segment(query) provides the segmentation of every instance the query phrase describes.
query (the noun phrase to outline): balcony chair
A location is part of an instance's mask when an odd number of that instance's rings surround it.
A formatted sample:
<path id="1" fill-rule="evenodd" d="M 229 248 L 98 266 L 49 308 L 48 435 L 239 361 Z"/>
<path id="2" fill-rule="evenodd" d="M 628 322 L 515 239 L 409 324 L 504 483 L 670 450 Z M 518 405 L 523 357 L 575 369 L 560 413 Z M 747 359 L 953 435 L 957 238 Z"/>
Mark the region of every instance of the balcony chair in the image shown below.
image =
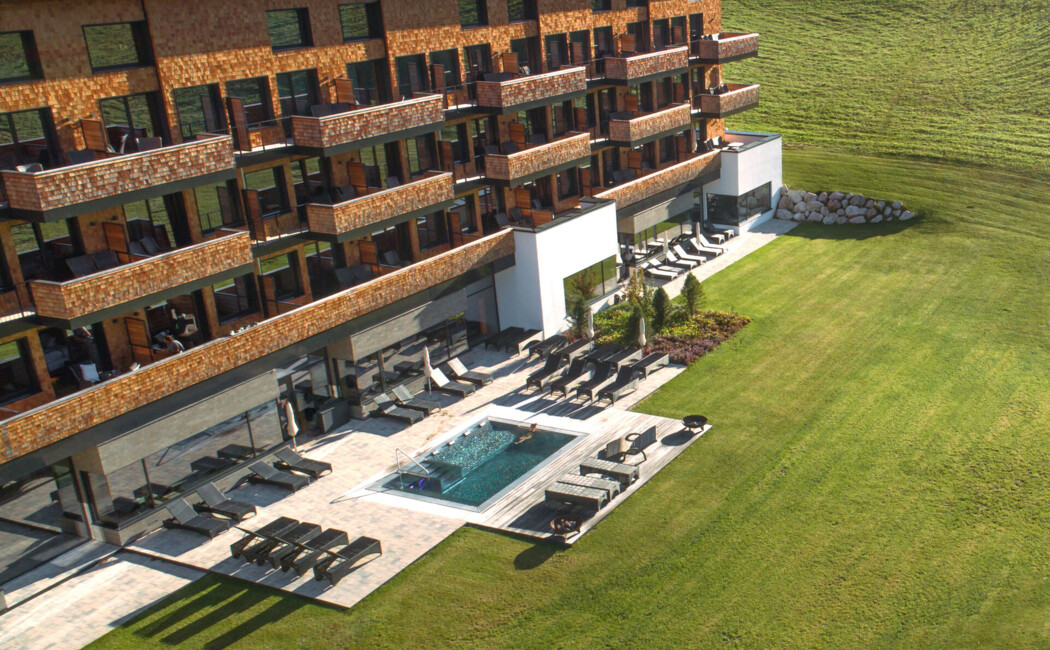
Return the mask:
<path id="1" fill-rule="evenodd" d="M 516 153 L 520 150 L 516 142 L 510 140 L 502 143 L 501 145 L 502 151 L 504 155 L 508 155 Z"/>
<path id="2" fill-rule="evenodd" d="M 107 250 L 99 251 L 91 255 L 92 260 L 96 268 L 100 271 L 108 270 L 120 266 L 121 263 L 117 256 L 116 252 L 108 249 Z"/>

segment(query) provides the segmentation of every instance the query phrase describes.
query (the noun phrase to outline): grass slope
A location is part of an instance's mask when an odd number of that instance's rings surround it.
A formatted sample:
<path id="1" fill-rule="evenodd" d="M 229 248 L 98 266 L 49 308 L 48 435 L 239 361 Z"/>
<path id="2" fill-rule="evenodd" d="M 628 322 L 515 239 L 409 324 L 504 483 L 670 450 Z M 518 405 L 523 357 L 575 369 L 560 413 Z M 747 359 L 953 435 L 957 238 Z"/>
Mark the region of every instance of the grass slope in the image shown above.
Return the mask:
<path id="1" fill-rule="evenodd" d="M 1050 217 L 1045 213 L 1050 191 L 1019 176 L 919 162 L 794 150 L 786 155 L 787 180 L 798 187 L 835 187 L 902 199 L 926 216 L 908 224 L 830 228 L 806 224 L 704 282 L 710 307 L 732 309 L 756 319 L 744 330 L 641 405 L 642 410 L 674 417 L 700 410 L 717 426 L 568 552 L 472 529 L 463 529 L 347 614 L 224 579 L 206 578 L 99 641 L 97 647 L 148 647 L 180 642 L 192 647 L 391 646 L 612 646 L 673 645 L 818 646 L 903 645 L 907 647 L 1050 644 L 1050 470 L 1050 343 L 1045 332 L 1050 313 Z"/>
<path id="2" fill-rule="evenodd" d="M 725 66 L 728 80 L 762 84 L 760 107 L 729 119 L 730 128 L 783 133 L 789 146 L 808 145 L 1002 167 L 1050 178 L 1050 4 L 1044 0 L 842 0 L 723 0 L 724 29 L 761 32 L 760 57 Z"/>

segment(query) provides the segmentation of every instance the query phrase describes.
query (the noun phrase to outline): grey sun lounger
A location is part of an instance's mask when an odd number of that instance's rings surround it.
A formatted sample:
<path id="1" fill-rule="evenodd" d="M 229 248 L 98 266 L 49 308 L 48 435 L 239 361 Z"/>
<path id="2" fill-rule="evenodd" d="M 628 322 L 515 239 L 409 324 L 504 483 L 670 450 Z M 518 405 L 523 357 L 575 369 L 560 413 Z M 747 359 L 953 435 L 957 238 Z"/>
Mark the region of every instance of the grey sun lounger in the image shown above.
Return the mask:
<path id="1" fill-rule="evenodd" d="M 638 382 L 636 372 L 632 366 L 627 366 L 619 369 L 615 379 L 612 383 L 605 386 L 598 391 L 597 400 L 607 399 L 612 404 L 625 394 L 636 389 Z"/>
<path id="2" fill-rule="evenodd" d="M 308 475 L 313 479 L 317 479 L 332 472 L 332 465 L 328 462 L 305 458 L 290 448 L 286 447 L 277 451 L 275 455 L 277 459 L 276 465 L 279 469 L 296 472 Z"/>
<path id="3" fill-rule="evenodd" d="M 375 397 L 375 402 L 377 409 L 379 415 L 411 424 L 418 422 L 424 418 L 426 414 L 416 409 L 412 409 L 399 406 L 389 397 L 384 394 L 380 394 Z"/>
<path id="4" fill-rule="evenodd" d="M 563 361 L 560 355 L 551 355 L 547 357 L 543 367 L 535 371 L 528 376 L 526 380 L 526 388 L 534 388 L 538 390 L 544 387 L 554 379 L 554 376 Z"/>
<path id="5" fill-rule="evenodd" d="M 243 550 L 241 556 L 247 562 L 264 566 L 270 553 L 284 545 L 288 544 L 290 540 L 309 535 L 317 525 L 295 521 L 294 525 L 286 528 L 279 532 L 264 536 L 260 535 L 258 540 Z"/>
<path id="6" fill-rule="evenodd" d="M 605 359 L 607 362 L 613 364 L 618 369 L 628 365 L 631 365 L 641 360 L 643 355 L 643 350 L 640 348 L 626 348 Z"/>
<path id="7" fill-rule="evenodd" d="M 634 364 L 633 368 L 638 372 L 642 374 L 644 378 L 647 378 L 649 373 L 661 368 L 666 367 L 669 363 L 669 355 L 662 353 L 653 353 Z"/>
<path id="8" fill-rule="evenodd" d="M 668 250 L 663 261 L 664 265 L 686 270 L 690 270 L 698 266 L 698 262 L 687 260 L 677 258 L 673 251 Z"/>
<path id="9" fill-rule="evenodd" d="M 404 384 L 393 388 L 392 393 L 394 398 L 401 407 L 419 411 L 425 415 L 429 415 L 442 409 L 441 404 L 438 402 L 429 400 L 413 395 Z"/>
<path id="10" fill-rule="evenodd" d="M 588 361 L 584 358 L 577 358 L 572 360 L 568 368 L 556 379 L 550 383 L 550 392 L 552 396 L 555 391 L 561 392 L 562 397 L 567 397 L 569 388 L 583 380 L 586 375 L 586 368 Z"/>
<path id="11" fill-rule="evenodd" d="M 280 543 L 264 555 L 257 556 L 255 563 L 262 566 L 268 563 L 274 569 L 280 568 L 283 558 L 296 554 L 302 545 L 322 534 L 322 528 L 316 524 L 304 522 L 285 533 L 276 535 L 273 537 Z"/>
<path id="12" fill-rule="evenodd" d="M 328 580 L 332 585 L 336 585 L 344 577 L 353 570 L 354 566 L 358 560 L 369 555 L 376 554 L 382 555 L 382 549 L 380 541 L 369 537 L 360 537 L 353 542 L 343 547 L 331 550 L 325 550 L 325 559 L 313 567 L 315 580 Z"/>
<path id="13" fill-rule="evenodd" d="M 299 545 L 297 552 L 284 556 L 281 561 L 281 570 L 286 572 L 290 571 L 301 577 L 325 558 L 324 551 L 348 545 L 349 541 L 347 532 L 336 529 L 327 529 L 317 536 Z"/>
<path id="14" fill-rule="evenodd" d="M 600 489 L 560 483 L 556 482 L 545 490 L 545 501 L 549 503 L 557 503 L 583 506 L 598 511 L 609 501 L 607 491 Z"/>
<path id="15" fill-rule="evenodd" d="M 489 338 L 485 343 L 486 350 L 491 347 L 497 349 L 503 349 L 511 339 L 524 335 L 525 331 L 520 327 L 511 327 L 505 329 Z"/>
<path id="16" fill-rule="evenodd" d="M 310 479 L 302 475 L 279 470 L 265 462 L 259 461 L 250 465 L 248 469 L 251 473 L 248 477 L 249 482 L 270 484 L 287 489 L 294 492 L 310 484 Z"/>
<path id="17" fill-rule="evenodd" d="M 642 262 L 637 266 L 640 268 L 647 274 L 655 278 L 669 280 L 676 278 L 681 274 L 681 270 L 670 270 L 669 268 L 656 265 L 650 262 Z"/>
<path id="18" fill-rule="evenodd" d="M 672 249 L 678 258 L 684 260 L 696 262 L 698 264 L 703 264 L 707 262 L 708 258 L 703 256 L 689 254 L 682 248 L 681 244 L 675 244 Z"/>
<path id="19" fill-rule="evenodd" d="M 580 339 L 557 351 L 566 359 L 570 361 L 589 354 L 593 348 L 593 342 L 586 339 Z"/>
<path id="20" fill-rule="evenodd" d="M 274 536 L 292 529 L 299 524 L 299 521 L 288 517 L 280 517 L 253 531 L 237 527 L 237 529 L 247 534 L 230 546 L 231 557 L 235 559 L 243 557 L 252 544 L 268 540 L 272 540 Z"/>
<path id="21" fill-rule="evenodd" d="M 606 491 L 608 500 L 611 500 L 620 493 L 622 488 L 621 484 L 617 481 L 594 476 L 585 476 L 573 474 L 567 474 L 557 479 L 557 484 L 564 484 L 603 490 Z"/>
<path id="22" fill-rule="evenodd" d="M 229 499 L 212 483 L 207 483 L 197 488 L 197 493 L 204 501 L 194 507 L 197 511 L 221 515 L 228 518 L 239 522 L 256 515 L 256 507 L 253 505 Z"/>
<path id="23" fill-rule="evenodd" d="M 478 371 L 472 371 L 467 369 L 458 357 L 454 357 L 444 364 L 450 371 L 451 378 L 475 384 L 479 386 L 486 385 L 492 383 L 492 375 Z"/>
<path id="24" fill-rule="evenodd" d="M 437 390 L 463 397 L 469 396 L 475 392 L 477 388 L 474 384 L 450 380 L 444 374 L 439 368 L 433 368 L 431 375 L 431 382 Z"/>
<path id="25" fill-rule="evenodd" d="M 529 357 L 538 356 L 542 358 L 546 358 L 559 350 L 559 349 L 568 345 L 568 340 L 564 335 L 556 334 L 532 346 L 529 350 Z"/>
<path id="26" fill-rule="evenodd" d="M 176 498 L 164 506 L 171 517 L 163 522 L 164 527 L 171 529 L 185 529 L 212 538 L 228 530 L 231 524 L 229 520 L 216 518 L 211 516 L 198 514 L 184 499 Z"/>
<path id="27" fill-rule="evenodd" d="M 576 391 L 575 396 L 577 399 L 585 397 L 589 400 L 593 400 L 600 390 L 615 379 L 616 366 L 612 363 L 606 362 L 600 362 L 591 377 L 576 387 Z"/>
<path id="28" fill-rule="evenodd" d="M 617 480 L 623 484 L 628 485 L 639 478 L 639 468 L 634 465 L 619 463 L 607 460 L 597 459 L 586 459 L 580 463 L 580 471 L 581 475 L 593 474 L 601 474 Z"/>

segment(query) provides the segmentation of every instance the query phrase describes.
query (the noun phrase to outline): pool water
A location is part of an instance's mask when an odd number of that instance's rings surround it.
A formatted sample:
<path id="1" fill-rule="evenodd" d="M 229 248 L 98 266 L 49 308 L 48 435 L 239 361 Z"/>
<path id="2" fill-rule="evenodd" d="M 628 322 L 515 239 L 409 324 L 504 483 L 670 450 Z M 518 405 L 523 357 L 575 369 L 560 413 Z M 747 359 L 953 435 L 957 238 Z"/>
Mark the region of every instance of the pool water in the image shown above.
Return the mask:
<path id="1" fill-rule="evenodd" d="M 574 435 L 542 430 L 530 433 L 528 428 L 507 422 L 484 420 L 431 453 L 414 459 L 430 473 L 424 472 L 412 463 L 402 463 L 402 473 L 393 475 L 382 487 L 413 495 L 446 501 L 467 506 L 479 507 L 543 462 L 574 439 Z"/>

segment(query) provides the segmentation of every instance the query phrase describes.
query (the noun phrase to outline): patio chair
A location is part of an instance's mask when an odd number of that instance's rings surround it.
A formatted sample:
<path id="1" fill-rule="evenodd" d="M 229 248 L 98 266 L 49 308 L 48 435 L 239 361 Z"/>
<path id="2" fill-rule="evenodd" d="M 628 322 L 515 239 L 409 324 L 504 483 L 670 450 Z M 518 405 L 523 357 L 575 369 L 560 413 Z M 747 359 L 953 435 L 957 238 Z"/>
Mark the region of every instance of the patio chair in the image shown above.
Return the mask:
<path id="1" fill-rule="evenodd" d="M 666 367 L 669 363 L 669 355 L 661 353 L 652 353 L 633 365 L 634 370 L 642 374 L 643 378 L 647 378 L 649 373 L 661 368 Z"/>
<path id="2" fill-rule="evenodd" d="M 382 549 L 380 541 L 369 537 L 360 537 L 353 542 L 343 547 L 332 550 L 325 550 L 326 558 L 314 567 L 314 575 L 316 580 L 320 581 L 326 579 L 334 586 L 345 576 L 352 571 L 357 561 L 366 556 L 376 554 L 382 555 Z"/>
<path id="3" fill-rule="evenodd" d="M 231 557 L 235 559 L 242 557 L 249 548 L 251 544 L 271 539 L 274 536 L 290 530 L 300 523 L 299 521 L 288 517 L 280 517 L 254 531 L 248 530 L 238 527 L 236 529 L 247 534 L 230 546 Z"/>
<path id="4" fill-rule="evenodd" d="M 249 465 L 248 470 L 252 473 L 247 476 L 248 482 L 274 485 L 294 492 L 309 485 L 310 479 L 305 476 L 279 470 L 265 462 L 259 461 Z"/>
<path id="5" fill-rule="evenodd" d="M 115 268 L 121 265 L 121 263 L 117 256 L 116 252 L 112 250 L 107 249 L 91 254 L 91 258 L 94 264 L 99 271 Z"/>
<path id="6" fill-rule="evenodd" d="M 279 543 L 267 552 L 256 557 L 255 563 L 260 566 L 268 564 L 275 569 L 280 568 L 283 559 L 289 556 L 293 556 L 298 553 L 302 545 L 319 536 L 322 532 L 321 526 L 311 523 L 303 522 L 286 533 L 273 536 Z"/>
<path id="7" fill-rule="evenodd" d="M 429 415 L 442 409 L 441 404 L 435 401 L 427 400 L 413 395 L 406 386 L 402 384 L 394 388 L 392 392 L 394 400 L 401 406 L 405 408 L 420 411 L 425 415 Z"/>
<path id="8" fill-rule="evenodd" d="M 468 383 L 449 380 L 439 368 L 432 369 L 430 378 L 433 385 L 437 390 L 463 397 L 473 394 L 476 390 L 476 386 Z"/>
<path id="9" fill-rule="evenodd" d="M 576 389 L 575 398 L 587 397 L 588 399 L 593 401 L 598 392 L 608 384 L 614 381 L 616 365 L 606 362 L 599 363 L 590 379 L 580 384 Z"/>
<path id="10" fill-rule="evenodd" d="M 706 262 L 708 258 L 703 256 L 695 255 L 686 252 L 680 244 L 675 244 L 671 249 L 680 260 L 694 262 L 698 265 Z"/>
<path id="11" fill-rule="evenodd" d="M 613 461 L 594 458 L 590 458 L 581 462 L 579 471 L 581 475 L 595 474 L 600 474 L 618 481 L 624 485 L 628 485 L 635 481 L 639 478 L 639 470 L 638 466 L 614 462 Z"/>
<path id="12" fill-rule="evenodd" d="M 637 388 L 638 380 L 633 366 L 628 366 L 620 368 L 616 376 L 615 380 L 598 391 L 597 400 L 607 399 L 611 405 L 618 399 L 625 394 L 634 390 Z"/>
<path id="13" fill-rule="evenodd" d="M 199 512 L 217 514 L 239 522 L 256 515 L 256 506 L 229 499 L 222 493 L 214 483 L 207 483 L 198 488 L 197 493 L 204 501 L 194 507 Z"/>
<path id="14" fill-rule="evenodd" d="M 226 532 L 230 527 L 230 521 L 223 519 L 219 519 L 206 515 L 198 514 L 183 498 L 175 498 L 165 505 L 165 509 L 172 517 L 163 521 L 163 527 L 171 529 L 185 529 L 206 536 L 211 539 L 222 533 Z"/>
<path id="15" fill-rule="evenodd" d="M 278 469 L 297 472 L 309 476 L 313 479 L 317 479 L 332 472 L 332 465 L 328 462 L 305 458 L 289 447 L 284 447 L 275 452 L 275 456 L 277 460 L 275 465 Z"/>
<path id="16" fill-rule="evenodd" d="M 609 500 L 607 491 L 594 488 L 555 482 L 544 491 L 545 502 L 551 503 L 583 506 L 597 511 L 601 509 Z"/>
<path id="17" fill-rule="evenodd" d="M 526 382 L 526 389 L 533 388 L 538 390 L 546 386 L 553 380 L 554 376 L 563 361 L 560 355 L 549 355 L 543 367 L 528 376 Z"/>
<path id="18" fill-rule="evenodd" d="M 555 391 L 561 392 L 562 397 L 567 397 L 569 388 L 582 380 L 586 373 L 587 358 L 579 357 L 572 360 L 568 368 L 556 379 L 550 383 L 550 393 L 552 396 Z"/>
<path id="19" fill-rule="evenodd" d="M 241 554 L 243 559 L 247 562 L 261 565 L 265 564 L 270 553 L 288 543 L 290 539 L 297 539 L 310 534 L 317 525 L 295 521 L 293 525 L 280 531 L 259 538 L 256 542 L 245 548 Z"/>
<path id="20" fill-rule="evenodd" d="M 421 421 L 427 415 L 416 409 L 412 409 L 399 406 L 389 397 L 385 394 L 381 393 L 375 397 L 375 402 L 377 409 L 379 415 L 411 424 Z"/>
<path id="21" fill-rule="evenodd" d="M 349 542 L 347 532 L 336 529 L 326 529 L 319 535 L 299 545 L 297 552 L 286 555 L 281 559 L 280 566 L 281 570 L 286 572 L 290 571 L 301 577 L 324 559 L 324 551 L 342 546 L 346 546 Z"/>
<path id="22" fill-rule="evenodd" d="M 81 256 L 66 258 L 65 262 L 75 278 L 84 277 L 97 272 L 98 270 L 94 263 L 91 255 L 83 255 Z"/>
<path id="23" fill-rule="evenodd" d="M 475 384 L 479 386 L 490 384 L 492 383 L 492 375 L 490 374 L 477 371 L 472 371 L 467 369 L 457 356 L 449 360 L 445 365 L 451 372 L 449 373 L 453 378 Z"/>

